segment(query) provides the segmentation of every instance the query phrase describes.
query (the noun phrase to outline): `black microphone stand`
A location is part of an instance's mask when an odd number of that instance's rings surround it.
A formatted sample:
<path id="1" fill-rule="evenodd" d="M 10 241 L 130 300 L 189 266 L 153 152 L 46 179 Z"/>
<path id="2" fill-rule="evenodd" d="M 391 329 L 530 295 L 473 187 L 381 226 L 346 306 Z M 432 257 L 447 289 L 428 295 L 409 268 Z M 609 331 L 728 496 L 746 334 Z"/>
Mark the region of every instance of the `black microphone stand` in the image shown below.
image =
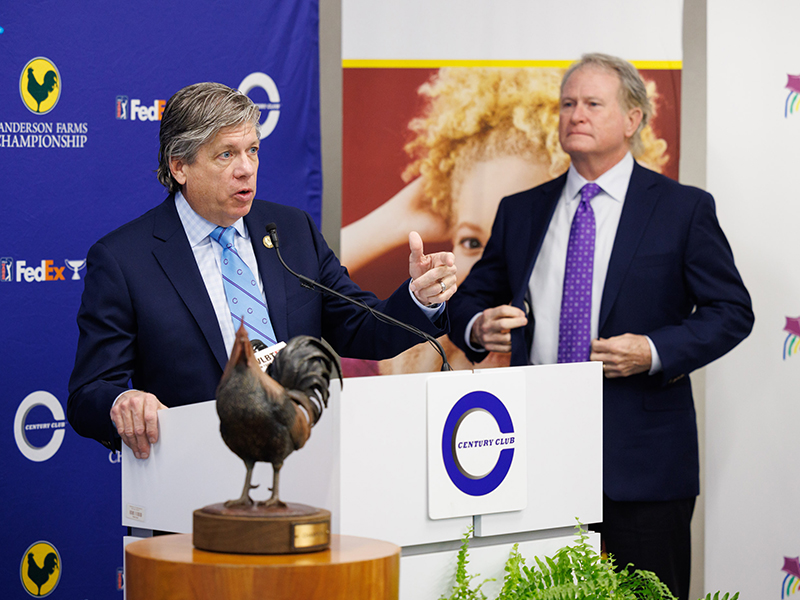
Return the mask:
<path id="1" fill-rule="evenodd" d="M 362 301 L 352 298 L 293 271 L 286 263 L 280 254 L 276 223 L 271 223 L 266 226 L 267 233 L 275 249 L 280 262 L 287 271 L 299 280 L 302 286 L 308 289 L 333 296 L 355 305 L 370 313 L 379 321 L 402 328 L 418 336 L 432 344 L 442 359 L 441 371 L 449 371 L 453 370 L 448 361 L 444 349 L 436 338 L 413 326 L 402 322 L 371 307 Z"/>

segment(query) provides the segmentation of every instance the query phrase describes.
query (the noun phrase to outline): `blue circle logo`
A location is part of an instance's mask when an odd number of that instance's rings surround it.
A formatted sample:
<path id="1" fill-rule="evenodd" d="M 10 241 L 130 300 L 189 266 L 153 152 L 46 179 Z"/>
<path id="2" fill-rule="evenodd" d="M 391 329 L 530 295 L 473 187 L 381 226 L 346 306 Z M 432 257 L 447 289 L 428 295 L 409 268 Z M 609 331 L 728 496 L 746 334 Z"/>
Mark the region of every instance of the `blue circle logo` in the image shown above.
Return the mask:
<path id="1" fill-rule="evenodd" d="M 468 473 L 462 466 L 457 453 L 457 436 L 459 428 L 467 416 L 477 411 L 487 412 L 496 422 L 503 437 L 488 441 L 491 446 L 502 446 L 513 442 L 514 429 L 512 419 L 505 405 L 494 395 L 485 391 L 474 391 L 465 395 L 453 406 L 446 420 L 442 440 L 442 452 L 446 471 L 451 480 L 460 491 L 472 496 L 483 496 L 495 490 L 503 481 L 507 475 L 513 462 L 514 448 L 505 448 L 500 451 L 497 461 L 493 468 L 485 475 L 477 476 Z"/>

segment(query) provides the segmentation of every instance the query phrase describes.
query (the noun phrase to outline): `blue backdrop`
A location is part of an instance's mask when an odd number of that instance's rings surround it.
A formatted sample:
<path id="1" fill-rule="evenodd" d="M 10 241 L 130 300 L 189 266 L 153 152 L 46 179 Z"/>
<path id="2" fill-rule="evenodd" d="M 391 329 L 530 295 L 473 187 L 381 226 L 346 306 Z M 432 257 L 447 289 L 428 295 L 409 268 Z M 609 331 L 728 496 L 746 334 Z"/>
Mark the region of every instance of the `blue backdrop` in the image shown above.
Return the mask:
<path id="1" fill-rule="evenodd" d="M 2 316 L 2 402 L 0 408 L 2 539 L 0 546 L 0 597 L 21 599 L 38 593 L 69 599 L 121 598 L 122 536 L 118 455 L 74 433 L 64 421 L 68 382 L 77 340 L 76 314 L 80 303 L 87 248 L 101 236 L 163 201 L 165 192 L 156 179 L 159 119 L 163 104 L 179 88 L 200 81 L 215 81 L 244 89 L 261 108 L 267 136 L 262 140 L 257 197 L 305 208 L 320 225 L 321 186 L 318 69 L 318 5 L 316 0 L 244 0 L 231 5 L 208 1 L 114 3 L 98 0 L 63 2 L 46 1 L 6 3 L 0 11 L 0 189 L 2 201 L 2 239 L 0 243 L 0 312 Z M 56 566 L 49 577 L 37 575 L 48 561 Z"/>

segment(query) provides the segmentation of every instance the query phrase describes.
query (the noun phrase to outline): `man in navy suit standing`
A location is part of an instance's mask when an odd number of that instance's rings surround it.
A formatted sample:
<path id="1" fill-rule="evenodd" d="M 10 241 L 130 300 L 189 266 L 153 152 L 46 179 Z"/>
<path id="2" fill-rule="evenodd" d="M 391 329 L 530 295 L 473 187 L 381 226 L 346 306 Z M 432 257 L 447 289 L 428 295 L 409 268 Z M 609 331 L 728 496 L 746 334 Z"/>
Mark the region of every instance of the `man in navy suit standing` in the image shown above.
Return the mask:
<path id="1" fill-rule="evenodd" d="M 754 320 L 748 293 L 735 267 L 732 252 L 716 218 L 713 198 L 704 191 L 679 184 L 638 165 L 634 159 L 640 147 L 640 133 L 653 111 L 643 82 L 632 64 L 609 55 L 589 54 L 570 67 L 562 80 L 559 139 L 572 160 L 565 176 L 502 200 L 485 252 L 450 303 L 451 337 L 477 363 L 490 351 L 510 352 L 512 365 L 602 360 L 604 376 L 604 520 L 601 529 L 604 546 L 621 567 L 633 562 L 636 568 L 654 571 L 681 600 L 688 597 L 690 566 L 690 522 L 700 485 L 696 422 L 689 373 L 725 354 L 749 334 Z"/>
<path id="2" fill-rule="evenodd" d="M 80 334 L 74 369 L 69 384 L 68 418 L 75 431 L 111 447 L 130 446 L 137 458 L 148 458 L 151 445 L 158 440 L 157 410 L 213 399 L 242 317 L 250 335 L 270 345 L 303 334 L 324 338 L 344 357 L 386 359 L 419 342 L 419 337 L 379 321 L 362 308 L 302 287 L 281 265 L 264 228 L 274 222 L 281 235 L 281 251 L 291 269 L 437 337 L 448 331 L 445 303 L 456 289 L 456 272 L 452 253 L 424 254 L 420 235 L 410 231 L 409 280 L 383 302 L 354 284 L 306 212 L 294 208 L 255 199 L 258 163 L 260 111 L 245 94 L 217 83 L 199 83 L 180 90 L 167 102 L 161 123 L 158 178 L 171 194 L 157 207 L 99 240 L 89 251 L 87 272 L 78 321 Z"/>

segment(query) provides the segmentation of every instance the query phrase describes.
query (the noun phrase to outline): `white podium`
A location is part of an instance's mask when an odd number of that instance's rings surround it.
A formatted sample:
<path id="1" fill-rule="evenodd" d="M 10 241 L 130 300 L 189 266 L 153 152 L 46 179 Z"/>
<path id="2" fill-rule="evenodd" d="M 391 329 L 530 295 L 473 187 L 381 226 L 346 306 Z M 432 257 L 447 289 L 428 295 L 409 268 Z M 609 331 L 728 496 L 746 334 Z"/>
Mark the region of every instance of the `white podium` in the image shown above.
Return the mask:
<path id="1" fill-rule="evenodd" d="M 548 554 L 573 540 L 575 522 L 590 523 L 602 521 L 602 370 L 600 362 L 574 364 L 345 379 L 343 391 L 338 381 L 332 382 L 329 405 L 304 448 L 288 456 L 281 473 L 281 499 L 329 509 L 332 514 L 332 533 L 374 538 L 402 546 L 400 598 L 435 599 L 447 593 L 454 580 L 456 553 L 466 529 L 474 525 L 474 538 L 471 542 L 469 572 L 498 579 L 483 589 L 490 596 L 501 586 L 505 561 L 514 542 L 525 557 Z M 428 509 L 428 452 L 442 452 L 441 447 L 429 447 L 428 382 L 433 378 L 452 378 L 476 390 L 500 371 L 523 378 L 525 394 L 527 503 L 523 510 L 431 520 Z M 206 505 L 239 497 L 244 482 L 245 464 L 225 446 L 220 434 L 214 401 L 159 412 L 160 439 L 147 460 L 136 460 L 126 446 L 122 458 L 122 523 L 141 537 L 153 530 L 192 533 L 192 511 Z M 270 464 L 258 463 L 252 480 L 262 486 L 250 494 L 256 500 L 268 498 L 272 477 Z"/>

